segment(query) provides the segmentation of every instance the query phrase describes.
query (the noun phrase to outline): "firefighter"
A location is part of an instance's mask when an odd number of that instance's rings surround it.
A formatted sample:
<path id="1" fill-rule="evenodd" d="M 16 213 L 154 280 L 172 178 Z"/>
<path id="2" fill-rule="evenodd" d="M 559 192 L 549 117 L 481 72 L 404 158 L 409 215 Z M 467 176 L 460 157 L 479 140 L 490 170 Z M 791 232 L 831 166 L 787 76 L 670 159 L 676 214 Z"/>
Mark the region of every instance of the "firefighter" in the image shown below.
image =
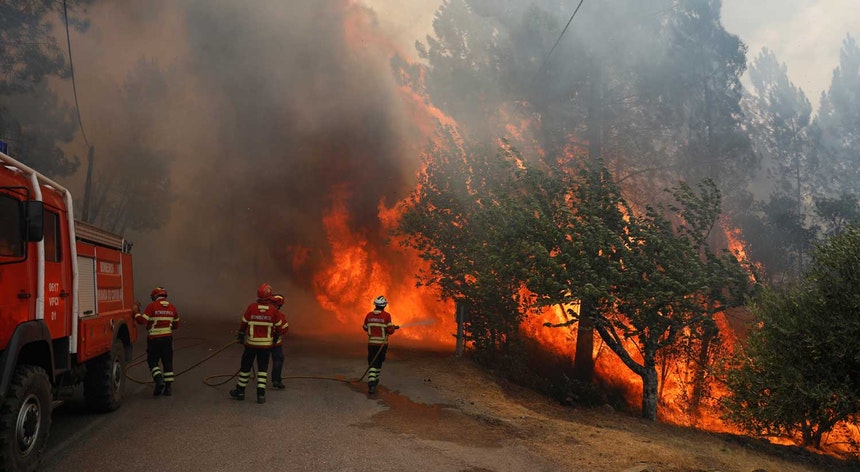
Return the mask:
<path id="1" fill-rule="evenodd" d="M 155 385 L 153 395 L 172 396 L 172 384 L 174 380 L 173 363 L 173 331 L 179 328 L 180 318 L 174 305 L 166 299 L 168 295 L 166 289 L 162 287 L 155 287 L 150 294 L 152 302 L 140 313 L 140 303 L 135 303 L 135 321 L 140 324 L 145 324 L 148 331 L 147 346 L 147 363 L 150 369 Z"/>
<path id="2" fill-rule="evenodd" d="M 284 334 L 287 325 L 283 316 L 278 310 L 273 299 L 273 290 L 270 284 L 264 282 L 257 290 L 257 300 L 247 307 L 241 321 L 237 340 L 244 344 L 244 348 L 236 388 L 229 392 L 231 397 L 237 400 L 244 400 L 245 389 L 250 379 L 255 359 L 257 368 L 257 403 L 265 403 L 265 393 L 268 377 L 268 366 L 270 352 L 274 344 L 274 337 Z"/>
<path id="3" fill-rule="evenodd" d="M 376 388 L 378 384 L 382 366 L 386 356 L 388 345 L 388 337 L 393 334 L 400 327 L 392 324 L 391 315 L 384 310 L 388 303 L 386 298 L 381 295 L 373 300 L 374 310 L 368 313 L 365 317 L 363 327 L 368 336 L 368 365 L 370 366 L 368 372 L 368 391 L 371 395 L 376 392 Z"/>
<path id="4" fill-rule="evenodd" d="M 271 351 L 272 367 L 272 385 L 275 389 L 282 390 L 286 387 L 285 386 L 282 381 L 282 373 L 284 360 L 283 341 L 283 336 L 275 335 L 274 345 Z M 281 311 L 285 300 L 284 296 L 276 293 L 272 298 L 278 311 Z M 285 320 L 284 325 L 284 332 L 286 332 L 288 328 L 288 324 Z"/>

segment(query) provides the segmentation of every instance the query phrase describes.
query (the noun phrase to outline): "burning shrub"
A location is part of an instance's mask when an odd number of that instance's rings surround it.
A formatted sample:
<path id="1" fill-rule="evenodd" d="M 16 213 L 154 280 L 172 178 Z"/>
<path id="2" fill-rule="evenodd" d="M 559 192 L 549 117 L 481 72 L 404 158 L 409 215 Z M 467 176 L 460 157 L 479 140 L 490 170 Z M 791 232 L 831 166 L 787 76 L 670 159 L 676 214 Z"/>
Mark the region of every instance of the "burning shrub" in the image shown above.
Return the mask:
<path id="1" fill-rule="evenodd" d="M 729 412 L 727 418 L 748 431 L 761 435 L 799 437 L 804 445 L 820 448 L 824 437 L 841 422 L 850 420 L 860 414 L 860 353 L 856 342 L 860 334 L 860 269 L 860 228 L 853 227 L 818 246 L 812 266 L 800 283 L 786 289 L 771 289 L 762 293 L 752 310 L 760 323 L 733 359 L 733 365 L 728 374 L 728 384 L 731 394 L 723 400 Z"/>

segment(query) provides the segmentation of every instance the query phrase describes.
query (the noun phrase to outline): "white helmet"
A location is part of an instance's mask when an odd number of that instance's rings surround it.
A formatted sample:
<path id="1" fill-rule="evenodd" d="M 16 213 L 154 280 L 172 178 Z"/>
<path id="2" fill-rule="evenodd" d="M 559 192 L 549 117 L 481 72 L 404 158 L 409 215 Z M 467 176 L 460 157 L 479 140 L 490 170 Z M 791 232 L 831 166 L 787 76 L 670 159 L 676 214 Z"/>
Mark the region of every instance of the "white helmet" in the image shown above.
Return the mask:
<path id="1" fill-rule="evenodd" d="M 376 307 L 380 307 L 381 308 L 387 306 L 387 299 L 383 296 L 381 295 L 374 299 L 373 303 Z"/>

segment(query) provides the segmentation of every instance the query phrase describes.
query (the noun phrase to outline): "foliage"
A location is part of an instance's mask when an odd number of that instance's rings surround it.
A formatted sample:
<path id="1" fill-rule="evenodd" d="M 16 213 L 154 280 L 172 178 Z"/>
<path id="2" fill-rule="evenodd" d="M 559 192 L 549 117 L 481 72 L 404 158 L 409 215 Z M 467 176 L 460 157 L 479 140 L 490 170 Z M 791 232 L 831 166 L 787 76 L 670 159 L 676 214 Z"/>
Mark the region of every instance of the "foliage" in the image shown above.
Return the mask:
<path id="1" fill-rule="evenodd" d="M 779 284 L 798 279 L 800 275 L 799 271 L 806 254 L 810 251 L 819 231 L 818 227 L 808 224 L 802 214 L 798 213 L 799 208 L 794 196 L 783 193 L 773 193 L 768 200 L 755 202 L 749 211 L 739 220 L 746 236 L 749 254 L 753 259 L 764 263 L 766 270 L 766 280 L 770 283 Z"/>
<path id="2" fill-rule="evenodd" d="M 542 304 L 568 303 L 572 300 L 589 300 L 596 308 L 593 322 L 602 339 L 631 371 L 642 377 L 644 386 L 642 415 L 656 420 L 658 382 L 656 366 L 658 353 L 675 345 L 684 337 L 697 338 L 714 330 L 713 314 L 718 309 L 740 304 L 747 289 L 747 277 L 734 257 L 727 253 L 719 255 L 712 252 L 707 243 L 708 235 L 719 213 L 720 203 L 719 193 L 713 182 L 705 181 L 696 190 L 683 183 L 671 192 L 678 204 L 662 209 L 647 207 L 644 212 L 638 212 L 627 204 L 605 169 L 593 168 L 584 170 L 583 177 L 571 193 L 572 200 L 559 199 L 552 218 L 554 230 L 544 231 L 552 235 L 552 245 L 539 249 L 533 272 L 540 275 L 529 280 L 529 289 L 538 294 Z"/>
<path id="3" fill-rule="evenodd" d="M 856 419 L 860 413 L 860 356 L 856 341 L 860 335 L 860 319 L 857 315 L 860 298 L 860 228 L 854 225 L 816 248 L 813 264 L 802 280 L 790 288 L 765 290 L 752 307 L 759 324 L 733 359 L 727 376 L 730 395 L 723 400 L 728 412 L 727 418 L 748 431 L 758 434 L 778 436 L 799 436 L 804 445 L 820 447 L 825 434 L 841 421 Z"/>
<path id="4" fill-rule="evenodd" d="M 810 131 L 812 107 L 804 92 L 789 80 L 786 65 L 779 63 L 773 52 L 765 47 L 751 65 L 749 73 L 753 88 L 745 99 L 745 114 L 755 148 L 764 161 L 767 176 L 774 181 L 775 186 L 772 190 L 792 195 L 798 205 L 802 205 L 803 196 L 809 196 L 814 183 L 810 181 L 816 165 L 815 156 L 812 152 Z"/>
<path id="5" fill-rule="evenodd" d="M 770 202 L 757 205 L 751 217 L 759 220 L 744 227 L 751 230 L 753 225 L 768 226 L 770 231 L 760 234 L 769 240 L 753 245 L 753 256 L 768 267 L 771 280 L 798 278 L 802 271 L 811 242 L 816 236 L 816 229 L 811 223 L 812 210 L 808 202 L 820 195 L 816 174 L 817 160 L 813 145 L 813 132 L 810 118 L 812 107 L 804 93 L 789 80 L 786 66 L 778 62 L 774 52 L 764 48 L 750 67 L 750 77 L 753 87 L 744 99 L 746 123 L 756 151 L 762 160 L 767 181 L 757 188 L 760 198 L 765 191 L 771 191 Z M 773 237 L 781 239 L 781 244 L 773 244 Z M 781 247 L 778 251 L 770 250 L 775 246 Z"/>
<path id="6" fill-rule="evenodd" d="M 63 10 L 63 3 L 52 0 L 12 0 L 0 3 L 0 56 L 4 57 L 0 65 L 0 139 L 9 142 L 9 152 L 27 164 L 50 176 L 70 175 L 78 167 L 78 158 L 68 158 L 61 148 L 62 144 L 71 142 L 77 127 L 72 109 L 61 102 L 47 83 L 49 76 L 68 80 L 70 73 L 64 48 L 60 47 L 58 37 L 53 30 L 53 25 Z M 92 0 L 68 0 L 70 26 L 83 31 L 88 24 L 78 16 Z"/>
<path id="7" fill-rule="evenodd" d="M 659 93 L 654 96 L 654 106 L 661 110 L 662 124 L 673 139 L 667 141 L 666 146 L 679 146 L 677 161 L 679 178 L 688 181 L 700 181 L 706 178 L 713 179 L 725 195 L 734 198 L 740 195 L 748 176 L 748 170 L 756 164 L 748 136 L 744 133 L 740 122 L 742 89 L 740 78 L 746 69 L 746 46 L 738 37 L 727 32 L 720 23 L 720 0 L 678 0 L 668 16 L 665 37 L 665 46 L 658 57 L 662 74 L 657 77 L 656 86 Z"/>
<path id="8" fill-rule="evenodd" d="M 516 346 L 522 315 L 520 292 L 520 275 L 515 262 L 519 238 L 511 237 L 516 228 L 501 223 L 507 220 L 502 204 L 514 193 L 512 185 L 517 153 L 511 147 L 502 146 L 495 152 L 483 147 L 459 142 L 449 128 L 442 133 L 438 142 L 425 155 L 426 170 L 420 177 L 418 187 L 406 204 L 398 231 L 410 236 L 405 242 L 419 251 L 424 259 L 430 261 L 429 272 L 421 274 L 420 284 L 437 285 L 443 297 L 467 303 L 472 320 L 468 325 L 467 336 L 480 354 L 493 355 L 498 351 L 505 352 Z"/>
<path id="9" fill-rule="evenodd" d="M 641 215 L 625 202 L 605 166 L 586 166 L 578 173 L 561 166 L 553 168 L 523 160 L 515 150 L 503 142 L 495 153 L 476 145 L 459 143 L 448 132 L 447 139 L 430 151 L 419 186 L 409 201 L 399 229 L 430 264 L 430 272 L 423 275 L 422 283 L 438 285 L 443 297 L 469 302 L 476 316 L 468 326 L 476 350 L 481 353 L 511 346 L 529 301 L 520 298 L 523 285 L 537 296 L 537 305 L 562 305 L 585 300 L 596 308 L 592 319 L 602 338 L 632 371 L 643 377 L 647 389 L 643 399 L 643 416 L 656 419 L 657 352 L 678 342 L 681 336 L 693 337 L 712 330 L 714 310 L 739 303 L 746 288 L 746 276 L 733 256 L 713 254 L 706 241 L 720 210 L 720 196 L 713 182 L 705 181 L 696 190 L 683 183 L 671 193 L 679 203 L 664 209 L 648 208 Z M 569 324 L 580 320 L 573 312 Z"/>
<path id="10" fill-rule="evenodd" d="M 854 38 L 849 35 L 843 42 L 839 65 L 834 71 L 830 87 L 822 96 L 819 112 L 815 120 L 817 130 L 816 145 L 821 161 L 820 171 L 822 184 L 831 196 L 847 193 L 860 196 L 860 166 L 856 157 L 860 144 L 860 77 L 860 50 Z"/>
<path id="11" fill-rule="evenodd" d="M 824 223 L 824 236 L 829 237 L 834 236 L 842 232 L 847 226 L 860 223 L 860 202 L 856 196 L 848 193 L 844 193 L 836 198 L 820 198 L 815 201 L 815 211 L 817 215 Z"/>

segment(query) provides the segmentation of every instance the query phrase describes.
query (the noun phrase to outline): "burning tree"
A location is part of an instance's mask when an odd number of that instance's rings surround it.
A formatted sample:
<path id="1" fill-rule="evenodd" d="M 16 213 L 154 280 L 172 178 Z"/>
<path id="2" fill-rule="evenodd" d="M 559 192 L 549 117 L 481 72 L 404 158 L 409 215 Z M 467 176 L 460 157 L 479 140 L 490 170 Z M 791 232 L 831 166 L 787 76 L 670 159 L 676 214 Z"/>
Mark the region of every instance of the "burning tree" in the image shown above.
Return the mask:
<path id="1" fill-rule="evenodd" d="M 522 266 L 516 262 L 521 250 L 516 227 L 505 224 L 506 202 L 517 193 L 515 175 L 518 152 L 509 146 L 502 146 L 496 152 L 481 145 L 461 142 L 448 128 L 424 155 L 425 169 L 419 179 L 419 185 L 406 202 L 398 231 L 406 237 L 403 243 L 418 250 L 429 263 L 429 269 L 419 274 L 420 283 L 438 287 L 443 298 L 466 302 L 470 307 L 471 320 L 466 334 L 480 356 L 495 363 L 509 361 L 518 346 L 520 324 L 524 316 L 520 292 L 523 282 Z"/>
<path id="2" fill-rule="evenodd" d="M 589 166 L 576 173 L 572 164 L 546 166 L 536 159 L 530 163 L 504 142 L 497 153 L 466 144 L 434 150 L 402 221 L 401 231 L 412 238 L 408 241 L 431 263 L 423 282 L 439 285 L 444 297 L 466 300 L 477 307 L 480 318 L 499 328 L 499 338 L 507 342 L 516 337 L 516 327 L 524 314 L 523 287 L 537 296 L 532 306 L 567 305 L 580 301 L 594 308 L 581 316 L 571 312 L 568 326 L 588 316 L 606 345 L 643 381 L 642 416 L 654 420 L 657 415 L 657 354 L 685 337 L 700 337 L 715 330 L 714 315 L 717 310 L 739 303 L 748 286 L 748 277 L 732 254 L 715 255 L 706 242 L 720 211 L 720 195 L 712 181 L 705 181 L 695 190 L 683 183 L 671 193 L 680 204 L 661 209 L 649 207 L 639 213 L 626 203 L 608 170 L 601 165 Z M 484 343 L 472 321 L 472 339 L 477 350 L 496 349 L 498 343 Z"/>
<path id="3" fill-rule="evenodd" d="M 774 436 L 799 436 L 804 445 L 820 447 L 824 436 L 842 421 L 856 421 L 860 412 L 860 353 L 856 341 L 860 335 L 860 319 L 857 314 L 860 298 L 860 228 L 853 226 L 818 247 L 811 267 L 801 282 L 789 288 L 765 290 L 752 307 L 760 326 L 751 333 L 744 345 L 735 356 L 727 377 L 730 395 L 722 399 L 729 412 L 727 418 L 752 433 Z"/>
<path id="4" fill-rule="evenodd" d="M 656 420 L 659 382 L 657 367 L 658 354 L 685 339 L 702 339 L 716 332 L 714 316 L 717 311 L 740 303 L 748 289 L 748 278 L 735 257 L 729 253 L 715 254 L 706 242 L 720 212 L 720 195 L 712 181 L 702 181 L 697 191 L 684 183 L 670 192 L 679 203 L 662 209 L 650 207 L 639 213 L 628 205 L 605 168 L 595 166 L 584 170 L 578 180 L 570 182 L 566 172 L 543 175 L 542 181 L 562 180 L 544 187 L 547 206 L 534 211 L 541 223 L 531 259 L 533 276 L 527 286 L 538 295 L 540 304 L 567 304 L 575 300 L 588 301 L 596 310 L 577 316 L 574 312 L 564 325 L 580 322 L 582 317 L 589 316 L 601 338 L 629 369 L 641 377 L 643 383 L 642 416 Z"/>

